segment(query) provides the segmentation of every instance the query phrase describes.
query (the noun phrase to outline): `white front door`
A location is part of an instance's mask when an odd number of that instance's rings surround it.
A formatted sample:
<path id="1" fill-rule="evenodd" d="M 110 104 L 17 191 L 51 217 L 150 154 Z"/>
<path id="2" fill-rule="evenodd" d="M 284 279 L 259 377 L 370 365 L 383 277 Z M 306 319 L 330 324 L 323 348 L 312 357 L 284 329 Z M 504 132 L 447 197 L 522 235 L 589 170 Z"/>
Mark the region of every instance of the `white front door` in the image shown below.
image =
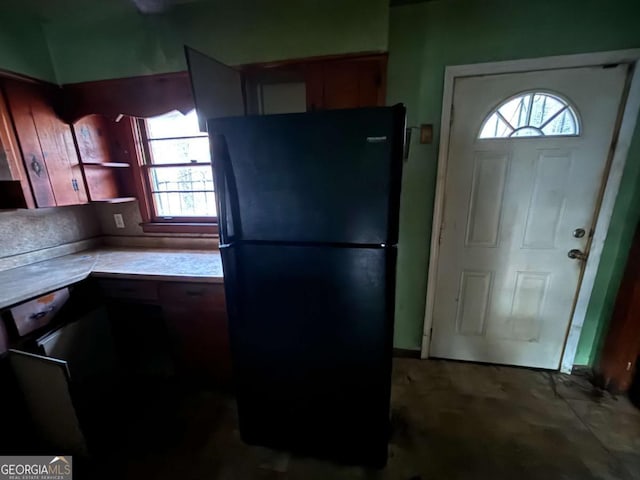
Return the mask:
<path id="1" fill-rule="evenodd" d="M 436 280 L 431 353 L 434 357 L 558 369 L 584 261 L 568 257 L 569 250 L 585 251 L 593 225 L 627 73 L 627 65 L 609 67 L 590 67 L 459 78 L 455 81 L 445 189 L 444 211 Z"/>

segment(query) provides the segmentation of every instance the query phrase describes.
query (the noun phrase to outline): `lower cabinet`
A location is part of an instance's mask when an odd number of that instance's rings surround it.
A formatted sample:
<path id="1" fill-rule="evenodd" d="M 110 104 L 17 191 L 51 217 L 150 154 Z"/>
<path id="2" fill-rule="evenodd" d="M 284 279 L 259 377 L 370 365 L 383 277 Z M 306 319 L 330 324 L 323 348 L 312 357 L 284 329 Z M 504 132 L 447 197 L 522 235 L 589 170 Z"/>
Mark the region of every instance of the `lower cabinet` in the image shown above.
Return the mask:
<path id="1" fill-rule="evenodd" d="M 229 381 L 231 369 L 226 311 L 224 299 L 224 290 L 221 284 L 160 283 L 159 288 L 162 310 L 171 341 L 178 372 L 193 379 L 200 379 L 223 383 Z"/>
<path id="2" fill-rule="evenodd" d="M 121 358 L 129 364 L 124 366 L 126 371 L 156 375 L 174 375 L 199 382 L 220 385 L 228 383 L 231 377 L 231 364 L 223 284 L 134 280 L 100 279 L 98 283 L 105 298 Z"/>
<path id="3" fill-rule="evenodd" d="M 33 453 L 35 446 L 44 450 L 59 449 L 79 455 L 117 447 L 127 431 L 144 432 L 145 442 L 172 433 L 165 422 L 185 384 L 208 387 L 225 386 L 232 379 L 223 284 L 98 279 L 84 282 L 5 311 L 0 319 L 0 380 L 6 389 L 0 397 L 0 411 L 11 409 L 15 418 L 4 420 L 3 427 L 14 442 L 7 446 L 0 438 L 0 446 L 8 452 Z M 18 444 L 17 434 L 27 432 Z"/>

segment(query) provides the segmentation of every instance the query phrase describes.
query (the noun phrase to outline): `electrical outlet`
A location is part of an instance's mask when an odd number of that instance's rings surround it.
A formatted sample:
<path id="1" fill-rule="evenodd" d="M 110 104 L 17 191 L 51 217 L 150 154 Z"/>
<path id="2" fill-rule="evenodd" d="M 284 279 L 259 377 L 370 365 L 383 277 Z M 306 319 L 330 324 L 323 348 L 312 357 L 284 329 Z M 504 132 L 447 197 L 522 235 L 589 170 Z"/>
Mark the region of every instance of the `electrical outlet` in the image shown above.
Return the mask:
<path id="1" fill-rule="evenodd" d="M 120 229 L 125 228 L 125 226 L 122 214 L 118 213 L 113 215 L 116 227 Z"/>

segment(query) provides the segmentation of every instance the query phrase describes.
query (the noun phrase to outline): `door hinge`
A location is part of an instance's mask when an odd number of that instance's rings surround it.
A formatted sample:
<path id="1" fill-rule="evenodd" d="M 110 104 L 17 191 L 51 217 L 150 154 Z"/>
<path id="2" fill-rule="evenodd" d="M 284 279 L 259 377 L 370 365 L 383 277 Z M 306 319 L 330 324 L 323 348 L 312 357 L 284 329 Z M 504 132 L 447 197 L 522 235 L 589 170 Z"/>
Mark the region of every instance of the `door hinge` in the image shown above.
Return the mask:
<path id="1" fill-rule="evenodd" d="M 442 241 L 444 226 L 444 222 L 442 222 L 440 226 L 438 237 L 438 245 L 440 245 Z"/>
<path id="2" fill-rule="evenodd" d="M 76 179 L 72 179 L 71 182 L 73 190 L 77 192 L 79 189 L 78 183 Z"/>

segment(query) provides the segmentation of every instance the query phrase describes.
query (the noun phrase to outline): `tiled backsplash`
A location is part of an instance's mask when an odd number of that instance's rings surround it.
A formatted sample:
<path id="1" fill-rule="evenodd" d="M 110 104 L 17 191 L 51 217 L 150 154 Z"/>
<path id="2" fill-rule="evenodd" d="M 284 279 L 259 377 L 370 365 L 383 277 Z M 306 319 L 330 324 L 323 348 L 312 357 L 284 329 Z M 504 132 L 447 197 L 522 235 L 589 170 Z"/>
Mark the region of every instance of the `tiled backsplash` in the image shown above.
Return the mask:
<path id="1" fill-rule="evenodd" d="M 211 235 L 163 234 L 145 234 L 140 226 L 141 219 L 137 201 L 117 204 L 95 204 L 65 207 L 0 211 L 0 271 L 93 247 L 102 244 L 118 247 L 154 248 L 218 249 L 218 240 Z M 121 229 L 116 228 L 113 216 L 116 212 L 122 214 L 125 228 Z"/>
<path id="2" fill-rule="evenodd" d="M 4 258 L 62 245 L 87 239 L 101 235 L 101 227 L 92 205 L 82 205 L 76 206 L 22 210 L 0 211 L 0 258 Z"/>

